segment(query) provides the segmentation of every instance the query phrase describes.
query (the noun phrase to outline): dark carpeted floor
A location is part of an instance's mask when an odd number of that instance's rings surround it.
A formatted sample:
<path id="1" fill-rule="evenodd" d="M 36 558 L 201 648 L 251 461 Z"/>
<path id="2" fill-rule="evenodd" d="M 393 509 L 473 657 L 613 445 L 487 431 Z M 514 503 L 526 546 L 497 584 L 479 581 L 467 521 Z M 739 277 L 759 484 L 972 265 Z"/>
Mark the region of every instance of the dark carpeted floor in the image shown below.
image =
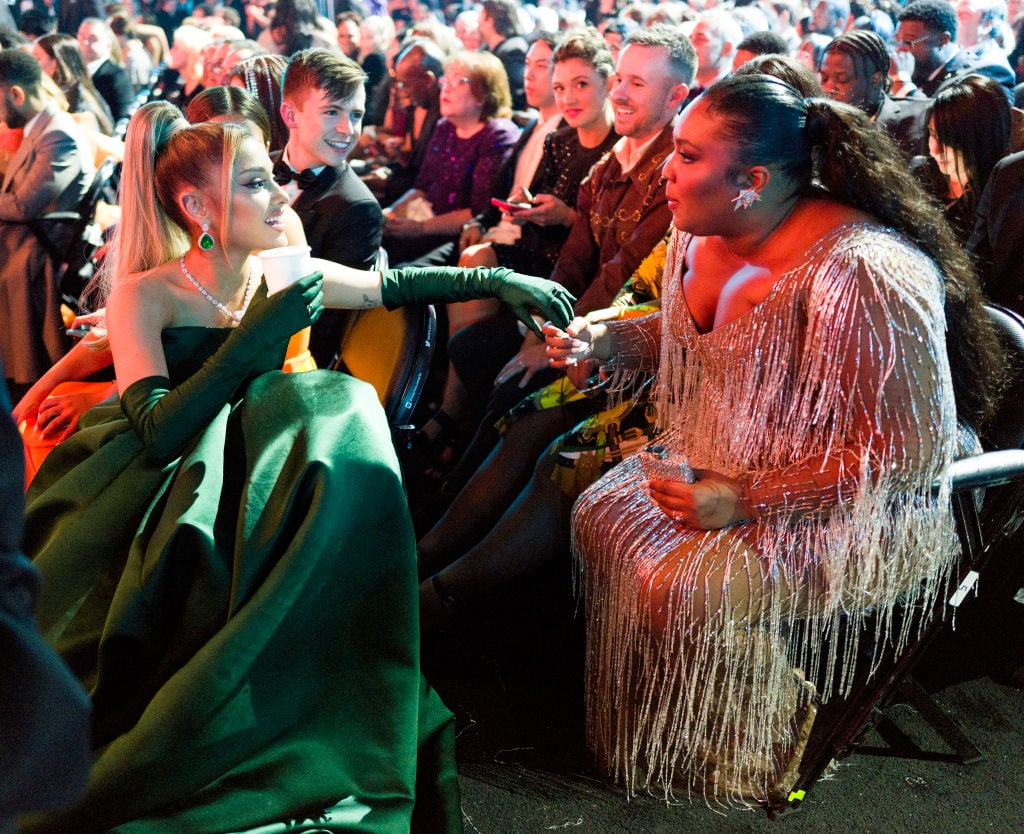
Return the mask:
<path id="1" fill-rule="evenodd" d="M 798 813 L 771 822 L 762 811 L 715 811 L 695 802 L 669 806 L 660 798 L 645 795 L 627 801 L 622 791 L 601 781 L 590 763 L 583 739 L 582 633 L 567 584 L 568 565 L 555 565 L 541 575 L 492 594 L 424 642 L 424 669 L 456 715 L 465 830 L 481 834 L 657 832 L 924 832 L 928 834 L 1024 831 L 1024 691 L 1007 672 L 1020 658 L 1024 636 L 1024 606 L 1017 603 L 993 622 L 990 612 L 959 621 L 956 635 L 944 634 L 919 667 L 918 677 L 986 755 L 985 760 L 969 765 L 957 764 L 938 734 L 907 704 L 894 704 L 857 752 L 840 762 L 831 778 L 817 783 Z"/>

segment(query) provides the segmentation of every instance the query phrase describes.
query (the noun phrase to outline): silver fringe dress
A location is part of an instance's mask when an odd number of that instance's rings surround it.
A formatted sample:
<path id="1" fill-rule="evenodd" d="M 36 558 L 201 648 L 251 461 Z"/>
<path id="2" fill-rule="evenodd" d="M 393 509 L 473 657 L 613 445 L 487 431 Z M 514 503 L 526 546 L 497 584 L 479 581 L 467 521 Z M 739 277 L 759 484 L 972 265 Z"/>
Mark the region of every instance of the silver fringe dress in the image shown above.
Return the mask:
<path id="1" fill-rule="evenodd" d="M 689 237 L 679 233 L 669 247 L 663 314 L 613 325 L 621 348 L 611 386 L 627 391 L 632 373 L 658 368 L 660 440 L 672 454 L 685 455 L 696 469 L 711 469 L 746 482 L 756 519 L 714 531 L 695 530 L 664 514 L 642 490 L 647 481 L 636 456 L 622 463 L 581 495 L 574 509 L 573 530 L 587 612 L 587 733 L 601 765 L 631 793 L 646 788 L 671 797 L 696 794 L 718 804 L 747 804 L 789 789 L 801 723 L 811 704 L 848 689 L 859 640 L 904 642 L 909 636 L 892 606 L 909 592 L 922 589 L 927 599 L 945 590 L 957 551 L 944 472 L 955 453 L 957 433 L 954 400 L 945 347 L 942 281 L 934 263 L 896 234 L 873 225 L 847 225 L 823 238 L 799 267 L 781 276 L 764 300 L 745 315 L 706 334 L 698 331 L 684 299 L 681 280 Z"/>

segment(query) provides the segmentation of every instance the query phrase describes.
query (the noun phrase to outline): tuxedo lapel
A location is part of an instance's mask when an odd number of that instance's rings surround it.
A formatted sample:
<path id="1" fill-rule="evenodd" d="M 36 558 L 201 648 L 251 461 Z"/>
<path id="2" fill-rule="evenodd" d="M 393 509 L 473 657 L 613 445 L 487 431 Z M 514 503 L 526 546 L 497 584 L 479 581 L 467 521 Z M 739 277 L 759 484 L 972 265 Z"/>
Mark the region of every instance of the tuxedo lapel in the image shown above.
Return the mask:
<path id="1" fill-rule="evenodd" d="M 310 187 L 302 190 L 296 199 L 292 207 L 303 221 L 305 227 L 307 218 L 314 216 L 316 212 L 316 204 L 325 193 L 331 188 L 338 178 L 338 170 L 328 165 L 317 177 L 315 183 Z"/>

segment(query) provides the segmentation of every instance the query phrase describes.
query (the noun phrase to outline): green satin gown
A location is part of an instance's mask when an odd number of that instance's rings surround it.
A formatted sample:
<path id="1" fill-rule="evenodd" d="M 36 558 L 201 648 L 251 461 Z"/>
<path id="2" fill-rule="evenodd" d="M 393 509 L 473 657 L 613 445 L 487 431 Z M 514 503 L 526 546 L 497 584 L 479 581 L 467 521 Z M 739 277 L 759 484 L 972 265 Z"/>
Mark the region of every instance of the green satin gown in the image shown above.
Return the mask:
<path id="1" fill-rule="evenodd" d="M 415 541 L 386 420 L 370 385 L 329 370 L 291 375 L 273 371 L 257 376 L 239 391 L 177 461 L 164 465 L 154 462 L 116 403 L 97 406 L 83 418 L 79 431 L 53 451 L 31 485 L 24 547 L 43 574 L 40 625 L 91 692 L 95 711 L 95 757 L 88 793 L 76 807 L 28 822 L 32 831 L 227 832 L 300 819 L 331 832 L 461 831 L 451 715 L 419 674 Z M 187 378 L 223 342 L 228 330 L 189 327 L 167 330 L 162 337 L 173 382 Z"/>

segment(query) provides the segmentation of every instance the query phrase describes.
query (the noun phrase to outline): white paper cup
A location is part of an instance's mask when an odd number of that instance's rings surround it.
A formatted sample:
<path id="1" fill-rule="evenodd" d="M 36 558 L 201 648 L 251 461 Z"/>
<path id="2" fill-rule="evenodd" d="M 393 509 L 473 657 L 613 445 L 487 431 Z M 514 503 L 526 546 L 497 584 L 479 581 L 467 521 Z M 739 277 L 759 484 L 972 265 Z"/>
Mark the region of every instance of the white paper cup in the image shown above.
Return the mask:
<path id="1" fill-rule="evenodd" d="M 286 246 L 259 251 L 258 256 L 261 261 L 268 290 L 268 294 L 273 294 L 289 286 L 300 278 L 313 272 L 310 252 L 312 247 L 308 246 Z"/>

